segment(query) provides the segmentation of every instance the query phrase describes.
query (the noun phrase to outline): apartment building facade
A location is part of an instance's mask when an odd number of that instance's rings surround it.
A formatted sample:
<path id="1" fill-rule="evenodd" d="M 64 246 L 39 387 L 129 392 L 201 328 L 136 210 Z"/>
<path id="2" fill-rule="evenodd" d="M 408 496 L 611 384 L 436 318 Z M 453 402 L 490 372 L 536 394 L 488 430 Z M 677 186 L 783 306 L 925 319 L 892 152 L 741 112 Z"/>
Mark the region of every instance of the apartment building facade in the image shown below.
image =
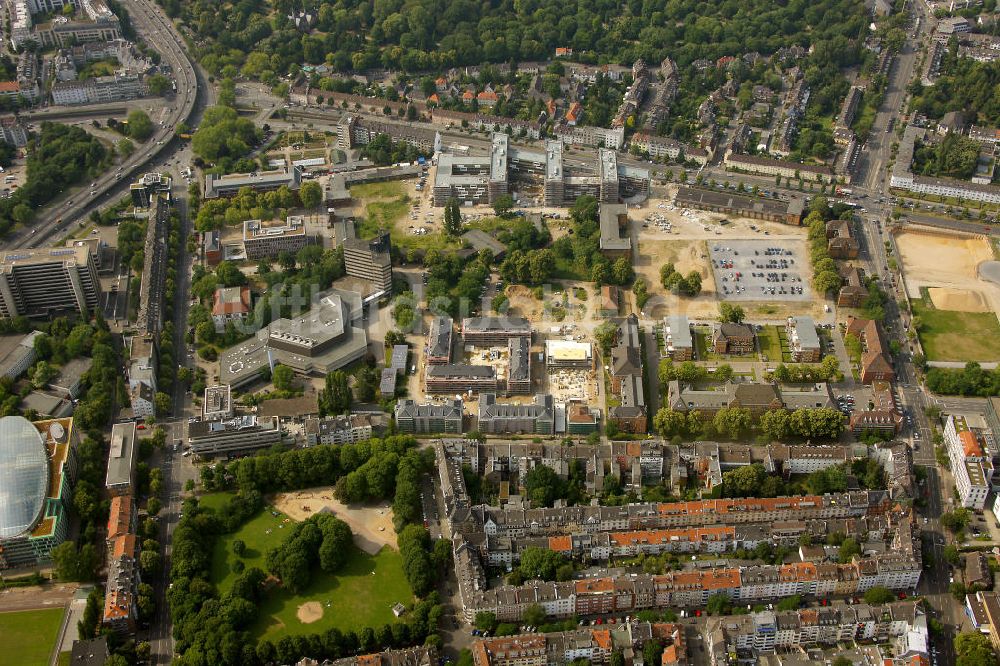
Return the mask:
<path id="1" fill-rule="evenodd" d="M 949 415 L 943 431 L 946 446 L 957 491 L 962 506 L 979 512 L 984 508 L 990 489 L 990 481 L 992 477 L 992 460 L 985 452 L 979 437 L 969 426 L 964 417 Z"/>
<path id="2" fill-rule="evenodd" d="M 0 317 L 9 318 L 20 316 L 50 316 L 58 313 L 77 312 L 89 317 L 100 304 L 101 289 L 93 257 L 86 247 L 64 247 L 47 249 L 9 251 L 0 256 Z"/>

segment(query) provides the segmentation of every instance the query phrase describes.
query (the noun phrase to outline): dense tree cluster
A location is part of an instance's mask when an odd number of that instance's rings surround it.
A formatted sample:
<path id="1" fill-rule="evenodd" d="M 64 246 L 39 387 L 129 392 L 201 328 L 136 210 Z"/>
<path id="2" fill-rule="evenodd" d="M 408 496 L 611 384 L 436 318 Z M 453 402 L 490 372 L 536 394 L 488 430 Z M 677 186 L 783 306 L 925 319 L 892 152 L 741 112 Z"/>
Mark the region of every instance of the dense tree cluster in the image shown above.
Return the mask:
<path id="1" fill-rule="evenodd" d="M 451 560 L 451 541 L 441 539 L 433 542 L 427 529 L 419 525 L 409 524 L 399 533 L 397 541 L 403 562 L 403 569 L 412 590 L 419 598 L 428 594 L 440 578 L 444 575 Z"/>
<path id="2" fill-rule="evenodd" d="M 443 253 L 433 249 L 427 252 L 422 262 L 427 271 L 428 279 L 425 291 L 425 297 L 428 308 L 434 313 L 445 313 L 454 317 L 477 310 L 483 286 L 490 273 L 492 257 L 479 253 L 468 259 L 463 259 L 455 253 L 447 252 Z"/>
<path id="3" fill-rule="evenodd" d="M 339 446 L 319 446 L 258 455 L 202 468 L 202 481 L 207 490 L 223 490 L 235 487 L 245 493 L 250 490 L 266 493 L 281 490 L 292 490 L 336 483 L 338 479 L 360 468 L 374 456 L 390 453 L 402 457 L 417 444 L 411 436 L 392 436 L 384 439 L 374 439 L 358 443 Z"/>
<path id="4" fill-rule="evenodd" d="M 941 74 L 931 86 L 922 86 L 918 80 L 911 84 L 907 91 L 914 95 L 910 109 L 937 120 L 950 111 L 962 112 L 968 122 L 994 127 L 1000 124 L 1000 100 L 994 92 L 1000 87 L 1000 61 L 983 63 L 967 58 L 958 58 L 957 39 L 953 36 L 940 67 Z"/>
<path id="5" fill-rule="evenodd" d="M 960 632 L 954 639 L 954 645 L 957 666 L 993 666 L 996 662 L 996 656 L 988 637 L 979 631 Z"/>
<path id="6" fill-rule="evenodd" d="M 624 256 L 612 263 L 600 252 L 599 204 L 596 198 L 589 195 L 578 197 L 569 211 L 573 233 L 557 239 L 551 246 L 556 258 L 570 265 L 586 279 L 601 284 L 612 284 L 623 285 L 633 281 L 634 274 L 630 261 Z"/>
<path id="7" fill-rule="evenodd" d="M 950 132 L 939 144 L 921 144 L 915 147 L 913 156 L 912 171 L 920 175 L 937 177 L 942 176 L 969 180 L 974 175 L 978 161 L 978 157 L 981 145 L 978 141 Z"/>
<path id="8" fill-rule="evenodd" d="M 700 272 L 696 270 L 690 271 L 686 277 L 678 271 L 677 271 L 673 263 L 665 263 L 660 270 L 660 278 L 663 288 L 672 293 L 689 297 L 694 297 L 700 294 L 702 286 L 702 278 Z"/>
<path id="9" fill-rule="evenodd" d="M 696 410 L 686 414 L 664 407 L 658 410 L 653 419 L 654 427 L 660 435 L 666 438 L 689 439 L 723 437 L 731 439 L 745 439 L 755 432 L 769 439 L 779 440 L 798 439 L 837 439 L 846 427 L 846 419 L 840 411 L 832 408 L 798 409 L 791 411 L 779 409 L 766 411 L 755 420 L 749 410 L 737 407 L 720 409 L 711 420 L 704 420 Z"/>
<path id="10" fill-rule="evenodd" d="M 278 546 L 267 552 L 266 561 L 268 571 L 279 579 L 283 586 L 295 593 L 301 592 L 309 583 L 312 571 L 317 564 L 322 571 L 332 573 L 338 570 L 343 564 L 353 548 L 351 531 L 347 524 L 330 514 L 317 514 L 303 521 L 293 524 L 286 539 Z"/>
<path id="11" fill-rule="evenodd" d="M 544 248 L 524 251 L 519 249 L 511 251 L 500 265 L 499 270 L 500 276 L 506 281 L 513 284 L 538 285 L 546 283 L 554 274 L 556 270 L 556 259 L 552 249 Z"/>
<path id="12" fill-rule="evenodd" d="M 513 584 L 520 584 L 527 580 L 564 581 L 572 579 L 574 572 L 574 566 L 563 554 L 546 548 L 532 547 L 524 548 L 521 553 L 521 557 L 518 565 L 508 577 L 508 583 Z"/>
<path id="13" fill-rule="evenodd" d="M 932 368 L 927 371 L 926 380 L 928 388 L 933 392 L 938 394 L 987 397 L 1000 395 L 1000 370 L 985 370 L 977 363 L 969 361 L 963 369 L 937 368 Z"/>
<path id="14" fill-rule="evenodd" d="M 349 384 L 349 377 L 342 369 L 327 374 L 324 381 L 324 388 L 319 391 L 318 399 L 321 416 L 342 414 L 348 410 L 351 404 L 353 397 Z"/>
<path id="15" fill-rule="evenodd" d="M 68 188 L 101 173 L 109 165 L 110 154 L 102 143 L 80 127 L 43 122 L 38 134 L 32 137 L 27 146 L 27 181 L 8 198 L 0 199 L 0 234 L 6 233 L 14 224 L 28 224 L 34 217 L 34 211 L 39 209 Z"/>
<path id="16" fill-rule="evenodd" d="M 585 496 L 584 486 L 585 476 L 585 469 L 581 461 L 575 459 L 571 464 L 568 477 L 564 479 L 549 467 L 542 465 L 534 467 L 525 474 L 522 480 L 522 484 L 525 488 L 527 498 L 537 507 L 551 507 L 557 499 L 565 500 L 569 504 L 578 504 Z"/>
<path id="17" fill-rule="evenodd" d="M 262 132 L 250 119 L 239 117 L 235 109 L 227 106 L 214 106 L 206 109 L 202 120 L 192 137 L 192 149 L 197 157 L 210 163 L 214 163 L 225 172 L 235 165 L 235 161 L 247 154 L 251 148 L 259 144 L 262 138 Z"/>
<path id="18" fill-rule="evenodd" d="M 212 74 L 230 76 L 240 73 L 272 84 L 301 63 L 326 63 L 339 72 L 380 68 L 425 71 L 486 62 L 533 61 L 549 59 L 557 46 L 574 48 L 574 58 L 590 63 L 615 62 L 629 64 L 639 57 L 656 64 L 669 54 L 683 69 L 699 58 L 712 59 L 752 51 L 768 54 L 787 44 L 814 45 L 805 75 L 822 98 L 826 62 L 834 69 L 858 61 L 857 36 L 863 33 L 868 17 L 861 2 L 854 0 L 829 0 L 823 3 L 778 5 L 764 1 L 709 3 L 632 0 L 623 4 L 597 0 L 579 6 L 549 1 L 510 5 L 424 0 L 408 3 L 350 3 L 344 6 L 325 6 L 318 1 L 264 0 L 226 5 L 225 11 L 204 0 L 188 3 L 160 0 L 170 17 L 182 17 L 195 33 L 198 57 Z M 301 10 L 317 13 L 316 31 L 306 36 L 297 31 L 287 16 Z"/>

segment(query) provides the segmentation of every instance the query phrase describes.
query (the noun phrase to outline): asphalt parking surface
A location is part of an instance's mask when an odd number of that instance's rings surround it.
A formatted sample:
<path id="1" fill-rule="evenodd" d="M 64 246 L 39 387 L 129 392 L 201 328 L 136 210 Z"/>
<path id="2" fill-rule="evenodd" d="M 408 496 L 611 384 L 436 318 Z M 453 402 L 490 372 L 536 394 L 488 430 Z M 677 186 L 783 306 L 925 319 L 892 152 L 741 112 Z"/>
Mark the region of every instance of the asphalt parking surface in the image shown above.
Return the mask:
<path id="1" fill-rule="evenodd" d="M 810 284 L 808 259 L 800 254 L 801 245 L 793 242 L 767 239 L 759 240 L 719 240 L 708 240 L 709 253 L 715 277 L 717 293 L 726 301 L 772 301 L 793 302 L 808 301 L 812 299 Z"/>

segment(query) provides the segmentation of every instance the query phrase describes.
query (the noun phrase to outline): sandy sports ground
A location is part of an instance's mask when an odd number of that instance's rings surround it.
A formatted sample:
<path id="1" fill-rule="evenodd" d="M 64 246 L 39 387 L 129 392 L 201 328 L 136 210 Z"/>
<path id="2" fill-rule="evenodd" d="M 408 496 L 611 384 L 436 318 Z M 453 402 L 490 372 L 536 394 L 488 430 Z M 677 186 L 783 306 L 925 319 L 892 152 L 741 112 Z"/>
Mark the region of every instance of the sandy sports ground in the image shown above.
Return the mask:
<path id="1" fill-rule="evenodd" d="M 382 503 L 371 506 L 348 506 L 334 499 L 332 487 L 321 487 L 286 493 L 280 493 L 269 498 L 274 507 L 296 521 L 301 521 L 321 511 L 326 510 L 345 522 L 351 528 L 355 544 L 365 552 L 375 556 L 385 544 L 397 550 L 397 543 L 390 503 Z"/>
<path id="2" fill-rule="evenodd" d="M 1000 287 L 979 277 L 977 267 L 983 262 L 993 260 L 993 252 L 987 238 L 908 230 L 895 235 L 895 242 L 905 273 L 905 289 L 910 299 L 921 298 L 920 289 L 926 287 L 933 303 L 938 309 L 969 312 L 1000 311 Z"/>

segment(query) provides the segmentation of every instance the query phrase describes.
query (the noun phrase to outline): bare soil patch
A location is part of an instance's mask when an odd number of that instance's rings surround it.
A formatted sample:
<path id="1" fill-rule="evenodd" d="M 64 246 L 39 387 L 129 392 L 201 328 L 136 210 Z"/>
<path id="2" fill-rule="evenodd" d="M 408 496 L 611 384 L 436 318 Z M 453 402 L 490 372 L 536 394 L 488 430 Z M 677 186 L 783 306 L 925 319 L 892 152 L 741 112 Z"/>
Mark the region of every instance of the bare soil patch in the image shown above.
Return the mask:
<path id="1" fill-rule="evenodd" d="M 978 237 L 950 236 L 938 233 L 928 233 L 917 231 L 904 231 L 895 236 L 896 247 L 904 269 L 906 293 L 912 299 L 920 298 L 920 290 L 923 286 L 944 288 L 936 297 L 932 292 L 931 297 L 934 304 L 938 309 L 971 312 L 995 311 L 1000 310 L 1000 287 L 979 277 L 978 265 L 993 260 L 993 251 L 987 239 Z M 938 298 L 955 301 L 956 306 L 939 304 Z M 974 302 L 977 296 L 958 296 L 962 292 L 977 294 L 981 305 Z"/>
<path id="2" fill-rule="evenodd" d="M 296 615 L 300 622 L 306 624 L 310 624 L 319 621 L 323 615 L 323 607 L 318 601 L 310 601 L 303 604 L 298 607 Z"/>
<path id="3" fill-rule="evenodd" d="M 941 310 L 968 312 L 988 312 L 989 308 L 982 293 L 978 291 L 938 287 L 930 287 L 927 291 L 935 307 Z"/>
<path id="4" fill-rule="evenodd" d="M 382 503 L 375 505 L 346 505 L 334 498 L 332 487 L 322 487 L 286 493 L 280 493 L 269 499 L 277 509 L 296 521 L 301 521 L 322 511 L 331 513 L 348 524 L 352 531 L 355 544 L 365 552 L 374 555 L 385 545 L 397 549 L 396 534 L 393 525 L 393 518 L 390 503 Z"/>

